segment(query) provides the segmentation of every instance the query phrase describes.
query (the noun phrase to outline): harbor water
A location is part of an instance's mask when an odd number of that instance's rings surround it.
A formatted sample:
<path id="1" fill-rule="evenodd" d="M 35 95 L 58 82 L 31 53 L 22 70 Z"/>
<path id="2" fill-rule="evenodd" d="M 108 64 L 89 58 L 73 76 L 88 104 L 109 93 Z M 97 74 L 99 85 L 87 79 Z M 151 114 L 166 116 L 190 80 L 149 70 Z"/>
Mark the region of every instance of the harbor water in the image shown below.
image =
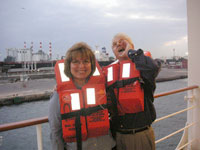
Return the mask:
<path id="1" fill-rule="evenodd" d="M 47 116 L 48 112 L 49 100 L 42 100 L 28 103 L 24 103 L 19 105 L 13 105 L 0 107 L 0 124 L 8 123 L 30 119 L 38 117 L 42 117 Z M 36 150 L 37 148 L 36 130 L 36 126 L 29 127 L 2 132 L 0 132 L 0 150 Z M 184 100 L 184 96 L 188 93 L 185 92 L 159 98 L 156 98 L 154 103 L 157 111 L 157 118 L 167 115 L 182 109 L 186 108 L 187 104 Z M 152 124 L 155 131 L 156 140 L 161 138 L 179 129 L 184 127 L 186 122 L 186 112 L 162 121 Z M 187 79 L 181 79 L 177 80 L 165 82 L 161 82 L 157 83 L 157 88 L 155 94 L 159 93 L 173 90 L 185 87 L 187 86 Z M 164 141 L 157 144 L 156 147 L 157 150 L 174 150 L 180 140 L 182 132 Z M 45 150 L 49 150 L 51 142 L 49 136 L 50 131 L 48 123 L 44 123 L 46 124 L 42 124 L 43 148 Z"/>

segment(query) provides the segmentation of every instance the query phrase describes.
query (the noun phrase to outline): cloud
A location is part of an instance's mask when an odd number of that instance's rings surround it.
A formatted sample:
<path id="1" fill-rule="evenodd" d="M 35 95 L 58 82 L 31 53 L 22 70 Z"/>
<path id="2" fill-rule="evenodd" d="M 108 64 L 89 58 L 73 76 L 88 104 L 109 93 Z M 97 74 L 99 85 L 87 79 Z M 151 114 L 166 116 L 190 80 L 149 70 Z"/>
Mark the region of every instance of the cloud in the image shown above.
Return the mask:
<path id="1" fill-rule="evenodd" d="M 96 47 L 93 45 L 105 46 L 110 55 L 113 55 L 111 48 L 111 42 L 112 36 L 119 32 L 125 32 L 132 38 L 136 46 L 147 49 L 151 49 L 153 53 L 157 54 L 158 57 L 163 54 L 162 50 L 170 48 L 170 44 L 177 42 L 176 46 L 179 40 L 174 40 L 187 34 L 186 23 L 186 4 L 185 0 L 169 0 L 165 1 L 151 0 L 90 0 L 33 0 L 20 0 L 16 1 L 10 0 L 0 0 L 0 18 L 1 22 L 0 27 L 0 50 L 2 54 L 1 58 L 6 56 L 6 51 L 4 49 L 14 47 L 19 48 L 23 47 L 23 43 L 25 40 L 28 44 L 32 41 L 38 44 L 40 40 L 44 43 L 52 42 L 52 48 L 53 52 L 57 51 L 60 55 L 65 54 L 67 48 L 76 42 L 81 41 L 88 42 L 92 47 Z M 48 50 L 48 46 L 44 45 L 44 49 Z"/>
<path id="2" fill-rule="evenodd" d="M 187 36 L 183 36 L 185 37 L 182 37 L 176 40 L 170 41 L 164 43 L 164 46 L 174 46 L 183 44 L 187 44 Z"/>
<path id="3" fill-rule="evenodd" d="M 174 40 L 164 42 L 164 43 L 157 48 L 157 53 L 155 53 L 156 57 L 160 57 L 171 58 L 175 55 L 176 56 L 185 56 L 188 51 L 187 38 L 187 36 L 183 36 L 181 37 L 180 37 Z"/>
<path id="4" fill-rule="evenodd" d="M 145 13 L 141 14 L 143 13 L 131 13 L 133 14 L 129 13 L 128 14 L 124 13 L 118 14 L 106 12 L 104 16 L 107 17 L 113 18 L 115 19 L 126 18 L 127 20 L 131 19 L 132 20 L 139 20 L 154 21 L 185 21 L 185 18 L 176 18 L 168 16 L 163 16 L 153 15 L 149 15 Z"/>
<path id="5" fill-rule="evenodd" d="M 107 12 L 105 12 L 104 16 L 107 17 L 115 18 L 119 18 L 121 16 L 119 15 Z"/>
<path id="6" fill-rule="evenodd" d="M 87 5 L 87 7 L 93 8 L 110 9 L 114 7 L 118 7 L 119 5 L 119 0 L 73 0 L 69 1 L 72 5 L 73 4 L 80 6 L 84 6 Z"/>

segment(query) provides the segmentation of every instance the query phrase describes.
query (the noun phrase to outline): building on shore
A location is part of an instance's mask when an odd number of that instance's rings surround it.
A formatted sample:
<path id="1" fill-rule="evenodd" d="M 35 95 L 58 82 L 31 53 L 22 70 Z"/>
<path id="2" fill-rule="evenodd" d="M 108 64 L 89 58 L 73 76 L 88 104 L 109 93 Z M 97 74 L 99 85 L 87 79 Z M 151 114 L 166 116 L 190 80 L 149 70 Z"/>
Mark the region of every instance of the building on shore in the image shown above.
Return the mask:
<path id="1" fill-rule="evenodd" d="M 26 46 L 26 42 L 24 42 L 24 48 L 7 48 L 6 50 L 7 52 L 7 56 L 4 61 L 6 62 L 4 63 L 17 63 L 21 64 L 22 68 L 25 69 L 31 70 L 33 71 L 37 70 L 38 66 L 37 64 L 41 62 L 51 62 L 52 60 L 52 56 L 51 41 L 49 44 L 49 54 L 45 53 L 42 48 L 42 42 L 40 42 L 40 47 L 37 52 L 33 52 L 33 42 L 31 42 L 31 44 L 30 48 L 27 48 Z"/>
<path id="2" fill-rule="evenodd" d="M 25 41 L 24 44 L 24 48 L 8 48 L 6 49 L 7 53 L 7 58 L 6 56 L 5 62 L 32 62 L 30 63 L 34 62 L 43 61 L 48 61 L 52 60 L 52 49 L 51 42 L 49 42 L 49 54 L 45 53 L 42 48 L 42 42 L 40 42 L 40 46 L 37 52 L 34 53 L 33 50 L 33 42 L 31 42 L 31 44 L 30 48 L 27 48 L 26 43 Z"/>
<path id="3" fill-rule="evenodd" d="M 98 46 L 96 46 L 96 50 L 94 51 L 93 51 L 97 60 L 100 61 L 109 61 L 109 55 L 106 51 L 106 47 L 102 47 L 102 50 L 100 51 L 98 50 Z"/>
<path id="4" fill-rule="evenodd" d="M 25 44 L 24 48 L 7 48 L 7 56 L 4 62 L 2 62 L 2 66 L 0 66 L 0 70 L 2 68 L 4 68 L 8 71 L 0 71 L 1 72 L 15 73 L 21 69 L 21 71 L 41 71 L 40 67 L 41 68 L 49 67 L 53 68 L 53 67 L 56 62 L 56 60 L 52 60 L 52 54 L 51 45 L 51 41 L 49 44 L 49 54 L 45 53 L 42 48 L 42 44 L 40 41 L 40 47 L 37 52 L 34 53 L 33 50 L 33 45 L 28 48 L 27 49 Z M 101 48 L 101 50 L 98 50 L 98 46 L 96 46 L 96 50 L 93 51 L 96 58 L 100 65 L 104 66 L 107 65 L 115 60 L 114 57 L 109 57 L 109 55 L 106 51 L 106 48 L 104 47 Z M 61 58 L 58 57 L 57 59 L 64 59 L 65 57 L 66 56 L 61 56 Z"/>
<path id="5" fill-rule="evenodd" d="M 33 52 L 32 48 L 8 48 L 6 49 L 7 51 L 7 56 L 5 60 L 7 62 L 31 62 L 46 61 L 50 60 L 50 56 L 42 50 L 38 50 L 38 52 L 34 53 Z"/>
<path id="6" fill-rule="evenodd" d="M 50 60 L 50 56 L 43 51 L 42 50 L 38 50 L 38 52 L 37 53 L 33 53 L 32 56 L 33 61 L 45 61 Z"/>
<path id="7" fill-rule="evenodd" d="M 164 67 L 174 69 L 187 69 L 188 67 L 188 59 L 185 57 L 179 57 L 181 58 L 173 59 L 175 58 L 168 59 L 162 60 L 164 59 L 155 59 L 157 60 L 161 63 L 162 67 Z"/>

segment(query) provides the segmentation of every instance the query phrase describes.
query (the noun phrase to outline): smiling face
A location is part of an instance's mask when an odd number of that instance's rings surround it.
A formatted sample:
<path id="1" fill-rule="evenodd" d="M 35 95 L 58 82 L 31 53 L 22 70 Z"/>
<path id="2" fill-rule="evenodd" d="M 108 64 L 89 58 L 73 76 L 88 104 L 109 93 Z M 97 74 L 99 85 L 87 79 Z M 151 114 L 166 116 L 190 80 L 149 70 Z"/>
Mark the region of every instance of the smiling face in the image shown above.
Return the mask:
<path id="1" fill-rule="evenodd" d="M 119 34 L 121 35 L 116 35 L 113 39 L 112 44 L 112 48 L 113 52 L 118 60 L 121 61 L 121 60 L 125 60 L 129 59 L 127 53 L 128 55 L 128 51 L 131 49 L 134 49 L 134 47 L 130 39 L 130 38 L 125 35 L 123 35 Z"/>
<path id="2" fill-rule="evenodd" d="M 79 43 L 75 43 L 71 48 L 70 47 L 66 53 L 66 56 L 64 62 L 64 72 L 67 77 L 71 78 L 76 85 L 80 87 L 82 87 L 87 81 L 90 77 L 95 71 L 96 67 L 96 60 L 93 52 L 89 45 L 83 42 L 77 42 Z"/>
<path id="3" fill-rule="evenodd" d="M 73 77 L 74 82 L 77 83 L 84 83 L 91 73 L 92 69 L 91 71 L 91 63 L 89 58 L 85 56 L 80 53 L 79 53 L 74 57 L 73 57 L 71 62 L 70 65 L 70 70 Z"/>

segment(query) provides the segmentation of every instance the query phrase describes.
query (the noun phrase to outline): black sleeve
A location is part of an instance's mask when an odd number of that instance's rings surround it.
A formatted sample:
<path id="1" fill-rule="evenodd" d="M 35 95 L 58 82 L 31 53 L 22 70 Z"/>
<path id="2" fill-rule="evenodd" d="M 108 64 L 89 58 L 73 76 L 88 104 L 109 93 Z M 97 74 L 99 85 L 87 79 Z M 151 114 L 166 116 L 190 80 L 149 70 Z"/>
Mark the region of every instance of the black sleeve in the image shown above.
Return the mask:
<path id="1" fill-rule="evenodd" d="M 146 85 L 147 83 L 149 87 L 150 86 L 152 90 L 153 93 L 155 89 L 155 79 L 158 74 L 160 69 L 160 65 L 158 63 L 148 56 L 145 56 L 143 52 L 144 51 L 140 49 L 138 50 L 137 51 L 137 55 L 133 55 L 131 58 L 134 63 L 135 63 L 137 70 L 139 70 L 142 78 L 144 81 Z"/>

